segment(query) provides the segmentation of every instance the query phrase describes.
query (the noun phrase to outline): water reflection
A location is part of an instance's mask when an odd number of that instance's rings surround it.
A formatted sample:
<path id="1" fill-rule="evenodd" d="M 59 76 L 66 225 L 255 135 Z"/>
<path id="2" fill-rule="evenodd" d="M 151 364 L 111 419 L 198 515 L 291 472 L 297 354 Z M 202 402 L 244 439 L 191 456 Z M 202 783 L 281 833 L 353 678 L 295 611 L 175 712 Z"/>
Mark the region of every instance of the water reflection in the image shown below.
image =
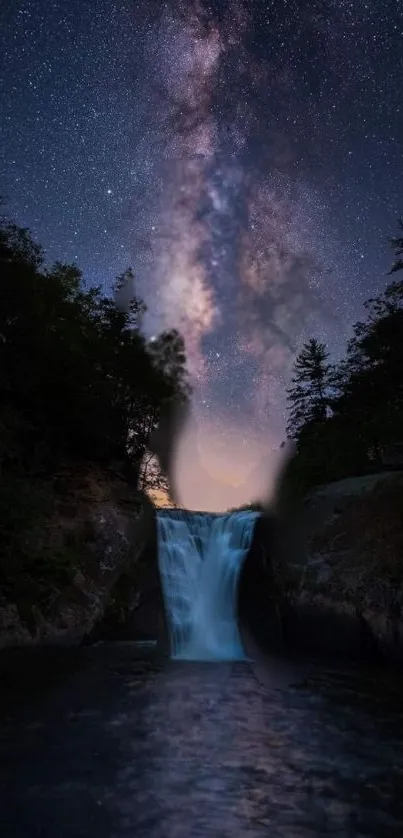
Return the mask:
<path id="1" fill-rule="evenodd" d="M 112 794 L 110 801 L 117 805 L 122 833 L 160 838 L 164 835 L 180 838 L 190 836 L 288 836 L 302 838 L 310 836 L 402 835 L 403 813 L 397 783 L 403 776 L 402 726 L 387 735 L 387 719 L 376 719 L 365 704 L 352 710 L 347 691 L 354 689 L 354 677 L 338 688 L 346 702 L 334 704 L 334 684 L 328 676 L 305 685 L 263 690 L 248 663 L 232 664 L 173 664 L 159 672 L 144 688 L 140 740 L 134 733 L 131 754 L 118 776 L 118 787 L 126 792 L 117 798 Z M 396 768 L 392 781 L 391 765 Z"/>
<path id="2" fill-rule="evenodd" d="M 285 678 L 286 666 L 277 666 L 282 678 L 259 679 L 259 671 L 248 663 L 190 663 L 134 657 L 139 651 L 124 645 L 86 650 L 77 671 L 70 671 L 39 707 L 12 712 L 2 729 L 0 759 L 9 767 L 2 786 L 2 817 L 6 836 L 39 835 L 43 838 L 88 836 L 100 838 L 175 838 L 268 836 L 276 838 L 403 836 L 403 689 L 394 676 L 316 669 Z"/>

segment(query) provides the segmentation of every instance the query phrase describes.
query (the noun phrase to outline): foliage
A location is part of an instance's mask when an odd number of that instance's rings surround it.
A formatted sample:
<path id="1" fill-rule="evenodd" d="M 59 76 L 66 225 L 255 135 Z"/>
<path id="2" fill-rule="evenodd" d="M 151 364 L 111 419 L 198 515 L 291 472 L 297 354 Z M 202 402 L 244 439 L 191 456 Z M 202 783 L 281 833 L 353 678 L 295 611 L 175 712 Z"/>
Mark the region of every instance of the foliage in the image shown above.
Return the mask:
<path id="1" fill-rule="evenodd" d="M 140 300 L 133 298 L 125 311 L 97 288 L 85 289 L 81 273 L 76 267 L 57 263 L 49 270 L 43 267 L 43 254 L 27 232 L 11 224 L 0 228 L 0 424 L 2 430 L 1 467 L 32 473 L 42 470 L 52 471 L 64 458 L 83 459 L 104 462 L 129 460 L 139 467 L 150 432 L 156 424 L 161 407 L 166 400 L 184 398 L 186 394 L 185 354 L 182 338 L 175 332 L 165 332 L 153 345 L 147 344 L 139 328 L 144 306 Z M 115 291 L 122 288 L 128 277 L 128 272 L 117 280 Z"/>
<path id="2" fill-rule="evenodd" d="M 297 440 L 297 456 L 290 465 L 288 477 L 288 489 L 298 494 L 313 486 L 350 476 L 364 474 L 382 467 L 382 457 L 385 446 L 402 441 L 403 413 L 403 280 L 395 280 L 389 284 L 380 295 L 370 298 L 364 305 L 366 319 L 355 324 L 352 337 L 347 345 L 345 358 L 337 365 L 328 365 L 324 346 L 313 339 L 304 346 L 294 365 L 294 376 L 288 396 L 290 407 L 287 432 Z M 392 239 L 396 259 L 390 274 L 403 268 L 403 237 Z"/>
<path id="3" fill-rule="evenodd" d="M 327 362 L 328 356 L 325 345 L 312 338 L 302 348 L 295 361 L 293 370 L 294 374 L 292 379 L 291 386 L 287 391 L 287 399 L 290 405 L 289 418 L 287 432 L 290 437 L 297 437 L 301 430 L 308 425 L 320 423 L 326 420 L 329 400 L 329 394 L 331 367 Z"/>
<path id="4" fill-rule="evenodd" d="M 148 441 L 164 404 L 187 399 L 186 363 L 183 340 L 176 331 L 164 332 L 153 342 L 147 342 L 141 329 L 145 306 L 134 293 L 134 276 L 130 269 L 116 279 L 113 298 L 103 294 L 100 287 L 86 287 L 78 267 L 57 262 L 51 268 L 46 267 L 42 249 L 33 240 L 29 232 L 3 219 L 0 223 L 0 520 L 0 585 L 6 594 L 19 600 L 37 602 L 49 596 L 53 586 L 65 584 L 74 572 L 74 549 L 48 550 L 42 539 L 51 500 L 44 486 L 51 486 L 51 477 L 66 463 L 90 462 L 96 465 L 115 467 L 137 482 L 142 462 L 147 454 Z M 142 476 L 142 488 L 148 489 L 148 475 L 146 471 Z M 153 474 L 153 489 L 161 477 Z"/>

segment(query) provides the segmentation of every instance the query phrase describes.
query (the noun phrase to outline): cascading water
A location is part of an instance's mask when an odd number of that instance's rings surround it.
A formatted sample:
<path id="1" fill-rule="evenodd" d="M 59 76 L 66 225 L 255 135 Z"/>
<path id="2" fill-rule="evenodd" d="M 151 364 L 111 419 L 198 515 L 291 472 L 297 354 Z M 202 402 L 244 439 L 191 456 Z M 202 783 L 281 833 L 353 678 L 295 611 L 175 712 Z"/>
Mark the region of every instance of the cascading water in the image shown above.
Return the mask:
<path id="1" fill-rule="evenodd" d="M 159 564 L 166 609 L 170 627 L 171 653 L 173 657 L 190 660 L 230 660 L 245 658 L 235 615 L 237 583 L 243 560 L 251 544 L 254 526 L 259 514 L 247 510 L 218 516 L 207 513 L 189 513 L 184 511 L 164 510 L 158 513 L 158 540 Z"/>

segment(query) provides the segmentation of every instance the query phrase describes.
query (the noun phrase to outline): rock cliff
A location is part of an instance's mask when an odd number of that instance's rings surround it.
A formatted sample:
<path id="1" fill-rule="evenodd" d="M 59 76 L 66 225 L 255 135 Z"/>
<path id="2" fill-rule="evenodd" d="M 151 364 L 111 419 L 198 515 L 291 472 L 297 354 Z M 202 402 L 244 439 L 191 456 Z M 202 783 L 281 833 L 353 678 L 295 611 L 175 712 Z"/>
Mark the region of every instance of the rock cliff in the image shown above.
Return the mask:
<path id="1" fill-rule="evenodd" d="M 394 472 L 341 481 L 319 489 L 307 498 L 304 505 L 306 518 L 312 521 L 299 555 L 294 552 L 291 563 L 280 569 L 284 592 L 283 607 L 285 633 L 291 646 L 317 652 L 332 652 L 357 657 L 403 660 L 403 474 Z"/>
<path id="2" fill-rule="evenodd" d="M 146 497 L 132 489 L 120 473 L 90 465 L 68 466 L 51 480 L 32 483 L 29 490 L 47 498 L 40 511 L 40 520 L 27 527 L 22 537 L 16 540 L 15 550 L 3 562 L 3 574 L 0 603 L 0 647 L 62 643 L 77 644 L 93 632 L 120 593 L 124 601 L 124 586 L 121 581 L 128 573 L 137 577 L 138 590 L 130 603 L 132 609 L 139 605 L 145 568 L 144 555 L 155 527 L 153 506 Z M 148 551 L 147 561 L 156 563 L 157 557 Z"/>

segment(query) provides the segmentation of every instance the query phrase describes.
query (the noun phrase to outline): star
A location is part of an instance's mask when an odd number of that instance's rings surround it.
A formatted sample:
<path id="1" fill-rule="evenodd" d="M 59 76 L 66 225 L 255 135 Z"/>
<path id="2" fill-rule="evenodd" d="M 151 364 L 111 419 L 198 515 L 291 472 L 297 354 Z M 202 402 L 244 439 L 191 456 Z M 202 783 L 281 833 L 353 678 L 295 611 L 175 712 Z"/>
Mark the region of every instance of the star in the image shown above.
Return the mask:
<path id="1" fill-rule="evenodd" d="M 184 336 L 195 411 L 206 439 L 234 437 L 251 443 L 232 447 L 227 467 L 233 469 L 234 450 L 259 458 L 269 444 L 275 446 L 283 440 L 286 417 L 285 392 L 294 356 L 306 339 L 317 334 L 327 342 L 331 355 L 340 356 L 366 298 L 384 287 L 390 258 L 386 243 L 403 212 L 402 127 L 401 14 L 393 0 L 269 4 L 233 0 L 231 4 L 170 0 L 150 11 L 150 3 L 122 4 L 117 11 L 107 0 L 56 2 L 49 4 L 6 4 L 0 11 L 0 47 L 5 58 L 0 97 L 2 120 L 1 184 L 17 223 L 29 227 L 45 248 L 48 260 L 74 261 L 82 270 L 86 282 L 110 290 L 115 279 L 132 263 L 136 277 L 136 292 L 145 300 L 144 335 L 153 342 L 163 330 L 176 327 Z"/>

